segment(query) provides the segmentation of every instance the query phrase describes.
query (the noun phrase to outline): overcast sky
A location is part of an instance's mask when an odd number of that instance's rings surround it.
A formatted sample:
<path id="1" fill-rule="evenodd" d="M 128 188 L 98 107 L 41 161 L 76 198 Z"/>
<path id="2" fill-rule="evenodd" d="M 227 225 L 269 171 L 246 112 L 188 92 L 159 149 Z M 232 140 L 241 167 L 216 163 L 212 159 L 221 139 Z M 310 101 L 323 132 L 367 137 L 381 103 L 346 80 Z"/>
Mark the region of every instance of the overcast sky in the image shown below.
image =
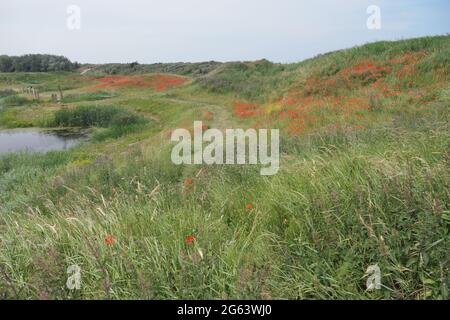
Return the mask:
<path id="1" fill-rule="evenodd" d="M 64 55 L 74 61 L 97 63 L 138 61 L 142 63 L 216 60 L 220 61 L 253 60 L 265 58 L 275 62 L 294 62 L 322 53 L 378 40 L 393 40 L 428 35 L 447 34 L 450 30 L 450 0 L 444 0 L 278 0 L 67 0 L 0 0 L 0 54 L 17 55 L 29 53 L 46 53 Z M 381 30 L 369 30 L 365 24 L 369 16 L 365 11 L 369 5 L 378 5 L 381 10 Z M 68 5 L 77 5 L 81 11 L 81 29 L 72 30 L 67 27 Z"/>

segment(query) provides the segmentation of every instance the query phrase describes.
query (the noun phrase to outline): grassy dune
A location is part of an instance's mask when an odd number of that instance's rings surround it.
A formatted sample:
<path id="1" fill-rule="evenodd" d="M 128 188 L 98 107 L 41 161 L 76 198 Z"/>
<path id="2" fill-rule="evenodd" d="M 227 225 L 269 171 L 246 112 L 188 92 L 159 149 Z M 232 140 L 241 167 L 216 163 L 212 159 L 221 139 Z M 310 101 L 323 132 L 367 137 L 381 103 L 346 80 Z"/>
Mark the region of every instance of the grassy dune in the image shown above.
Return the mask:
<path id="1" fill-rule="evenodd" d="M 100 73 L 112 67 L 96 70 L 94 75 L 70 73 L 0 74 L 0 128 L 69 126 L 92 127 L 93 135 L 89 141 L 67 151 L 42 154 L 13 154 L 0 156 L 0 296 L 4 298 L 73 299 L 197 299 L 448 299 L 450 243 L 449 167 L 450 36 L 442 36 L 372 44 L 327 54 L 295 64 L 281 65 L 264 61 L 201 65 L 203 70 L 181 69 L 182 76 L 146 74 L 109 75 Z M 276 176 L 262 177 L 257 166 L 175 166 L 170 159 L 170 133 L 175 128 L 192 128 L 193 120 L 202 120 L 207 126 L 218 128 L 281 128 L 281 169 Z M 381 268 L 382 289 L 366 291 L 366 269 L 375 263 Z M 66 289 L 67 267 L 73 264 L 81 266 L 82 285 L 80 290 Z M 19 92 L 30 83 L 40 89 L 40 101 Z M 59 105 L 49 98 L 62 86 L 66 98 Z M 171 64 L 166 70 L 180 70 Z"/>

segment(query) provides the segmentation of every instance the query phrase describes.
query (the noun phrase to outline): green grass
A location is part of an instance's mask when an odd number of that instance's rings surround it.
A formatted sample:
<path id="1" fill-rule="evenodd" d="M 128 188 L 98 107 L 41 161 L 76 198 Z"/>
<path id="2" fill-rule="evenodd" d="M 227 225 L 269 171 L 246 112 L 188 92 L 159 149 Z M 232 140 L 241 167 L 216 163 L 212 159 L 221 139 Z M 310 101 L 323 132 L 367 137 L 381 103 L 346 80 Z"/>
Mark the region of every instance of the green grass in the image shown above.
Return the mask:
<path id="1" fill-rule="evenodd" d="M 63 98 L 63 102 L 66 103 L 71 103 L 83 101 L 91 101 L 102 100 L 110 98 L 114 96 L 114 94 L 107 92 L 93 92 L 91 93 L 87 93 L 69 94 L 64 96 Z"/>
<path id="2" fill-rule="evenodd" d="M 32 101 L 28 99 L 28 98 L 20 96 L 16 94 L 12 95 L 9 95 L 4 98 L 0 100 L 2 105 L 6 107 L 13 106 L 22 106 L 30 103 Z"/>
<path id="3" fill-rule="evenodd" d="M 196 80 L 199 85 L 213 93 L 222 94 L 230 93 L 235 95 L 244 99 L 251 99 L 259 101 L 266 99 L 272 95 L 277 93 L 280 89 L 289 86 L 293 81 L 295 75 L 296 65 L 290 65 L 274 64 L 266 60 L 252 62 L 237 62 L 227 63 L 219 67 L 212 72 Z"/>
<path id="4" fill-rule="evenodd" d="M 22 119 L 19 115 L 22 109 L 18 108 L 6 108 L 2 110 L 0 110 L 0 129 L 1 127 L 10 128 L 23 128 L 30 127 L 34 126 L 34 122 L 26 119 Z"/>
<path id="5" fill-rule="evenodd" d="M 23 153 L 0 156 L 0 296 L 9 299 L 397 299 L 449 299 L 450 234 L 449 117 L 450 96 L 447 52 L 450 38 L 446 36 L 376 43 L 324 55 L 297 64 L 277 65 L 264 61 L 220 65 L 208 74 L 187 85 L 161 92 L 138 89 L 122 89 L 119 95 L 93 105 L 78 106 L 74 100 L 66 106 L 53 106 L 55 126 L 97 127 L 89 141 L 67 151 L 42 154 Z M 175 166 L 170 160 L 170 131 L 180 127 L 192 128 L 193 119 L 202 120 L 209 126 L 223 128 L 251 126 L 256 123 L 281 128 L 281 162 L 279 174 L 262 178 L 258 166 Z M 314 106 L 307 115 L 317 118 L 302 134 L 291 135 L 286 130 L 286 123 L 274 116 L 293 107 L 276 103 L 290 94 L 307 106 L 308 99 L 320 101 L 323 107 Z M 390 88 L 398 87 L 399 94 L 377 96 L 371 79 L 362 73 L 352 78 L 343 71 L 369 59 L 394 70 L 381 76 Z M 264 108 L 273 106 L 270 112 L 247 118 L 236 117 L 233 112 L 234 100 L 256 102 Z M 18 107 L 0 110 L 0 126 L 14 127 L 24 111 L 40 114 L 40 108 Z M 403 77 L 396 76 L 403 68 L 391 59 L 424 51 L 424 55 L 414 66 L 414 72 Z M 82 271 L 82 288 L 77 291 L 66 290 L 67 266 L 78 263 Z M 382 289 L 371 292 L 366 290 L 366 269 L 375 263 L 381 268 Z M 346 115 L 332 103 L 339 97 L 367 102 L 367 107 Z M 92 95 L 90 81 L 79 80 L 73 96 Z M 60 80 L 61 75 L 43 74 L 42 87 Z M 192 244 L 185 244 L 185 238 L 191 235 L 196 238 Z M 103 238 L 112 236 L 113 244 L 107 244 Z M 308 87 L 311 81 L 317 86 L 315 91 Z M 205 111 L 214 115 L 204 120 Z"/>

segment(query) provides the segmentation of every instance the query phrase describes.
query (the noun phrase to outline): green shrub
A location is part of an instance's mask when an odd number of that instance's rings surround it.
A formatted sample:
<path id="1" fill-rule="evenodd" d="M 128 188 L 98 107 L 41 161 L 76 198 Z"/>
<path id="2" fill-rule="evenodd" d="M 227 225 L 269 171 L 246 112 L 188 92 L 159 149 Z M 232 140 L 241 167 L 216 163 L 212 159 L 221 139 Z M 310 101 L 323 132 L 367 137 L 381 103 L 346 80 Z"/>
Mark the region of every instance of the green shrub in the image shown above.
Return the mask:
<path id="1" fill-rule="evenodd" d="M 63 71 L 71 71 L 79 67 L 80 64 L 71 62 L 70 60 L 63 56 L 59 56 L 43 54 L 28 54 L 20 56 L 12 56 L 0 55 L 0 72 L 40 72 Z"/>
<path id="2" fill-rule="evenodd" d="M 17 93 L 13 90 L 7 89 L 3 90 L 0 90 L 0 98 L 2 98 L 16 94 Z"/>
<path id="3" fill-rule="evenodd" d="M 2 99 L 2 105 L 7 106 L 21 106 L 26 104 L 30 102 L 30 100 L 24 97 L 19 96 L 15 94 L 16 95 L 10 95 Z"/>
<path id="4" fill-rule="evenodd" d="M 52 126 L 77 127 L 89 127 L 93 126 L 98 127 L 120 126 L 124 125 L 141 124 L 145 122 L 145 120 L 139 116 L 117 107 L 111 106 L 80 106 L 74 109 L 62 109 L 56 112 Z"/>

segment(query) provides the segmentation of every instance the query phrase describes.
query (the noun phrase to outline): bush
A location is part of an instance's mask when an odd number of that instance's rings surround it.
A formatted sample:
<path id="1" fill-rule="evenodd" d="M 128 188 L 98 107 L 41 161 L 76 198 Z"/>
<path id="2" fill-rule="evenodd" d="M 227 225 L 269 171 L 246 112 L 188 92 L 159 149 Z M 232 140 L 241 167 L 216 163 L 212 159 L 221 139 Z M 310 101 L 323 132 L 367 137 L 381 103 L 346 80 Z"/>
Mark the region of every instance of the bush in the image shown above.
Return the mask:
<path id="1" fill-rule="evenodd" d="M 80 64 L 71 62 L 69 59 L 63 56 L 59 56 L 43 54 L 26 54 L 28 55 L 16 56 L 12 56 L 0 55 L 0 72 L 41 72 L 64 71 L 71 71 L 79 67 Z"/>
<path id="2" fill-rule="evenodd" d="M 56 112 L 52 126 L 77 127 L 91 127 L 89 126 L 102 127 L 121 126 L 137 124 L 142 124 L 146 122 L 143 118 L 128 111 L 114 106 L 80 106 L 74 109 L 62 109 Z"/>
<path id="3" fill-rule="evenodd" d="M 26 104 L 31 101 L 30 100 L 24 97 L 23 97 L 16 95 L 12 95 L 8 96 L 2 100 L 2 105 L 7 106 L 21 106 Z"/>
<path id="4" fill-rule="evenodd" d="M 2 98 L 16 94 L 17 93 L 13 90 L 7 89 L 5 90 L 0 90 L 0 98 Z"/>

